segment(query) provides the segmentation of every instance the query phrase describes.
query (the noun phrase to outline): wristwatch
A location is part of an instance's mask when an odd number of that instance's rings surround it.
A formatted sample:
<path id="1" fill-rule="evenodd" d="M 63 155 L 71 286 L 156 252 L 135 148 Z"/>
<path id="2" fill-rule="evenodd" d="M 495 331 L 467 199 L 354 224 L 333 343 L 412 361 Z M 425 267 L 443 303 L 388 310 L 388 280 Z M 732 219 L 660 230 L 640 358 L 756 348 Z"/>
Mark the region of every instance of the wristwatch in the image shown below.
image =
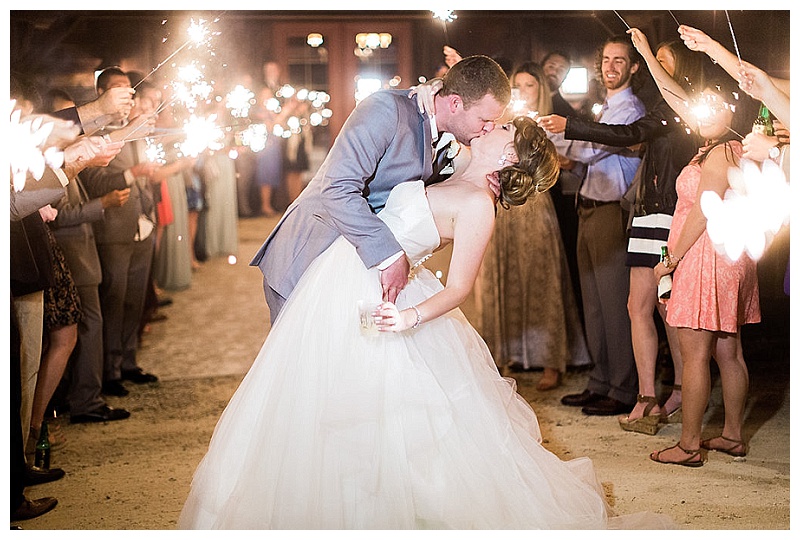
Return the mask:
<path id="1" fill-rule="evenodd" d="M 768 153 L 769 158 L 773 160 L 778 160 L 781 154 L 781 149 L 779 145 L 778 145 L 771 147 Z"/>

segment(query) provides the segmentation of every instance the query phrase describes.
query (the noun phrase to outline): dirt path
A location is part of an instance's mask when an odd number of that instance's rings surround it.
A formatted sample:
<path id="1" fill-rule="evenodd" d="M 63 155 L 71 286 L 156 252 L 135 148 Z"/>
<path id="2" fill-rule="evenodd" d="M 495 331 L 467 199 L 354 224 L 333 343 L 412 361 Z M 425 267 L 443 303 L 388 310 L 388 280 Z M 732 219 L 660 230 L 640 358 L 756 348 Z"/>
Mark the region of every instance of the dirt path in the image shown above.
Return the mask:
<path id="1" fill-rule="evenodd" d="M 258 352 L 267 331 L 267 311 L 261 291 L 260 272 L 245 265 L 276 221 L 264 219 L 240 220 L 239 262 L 233 266 L 223 259 L 210 260 L 195 275 L 191 289 L 170 294 L 175 304 L 163 310 L 169 320 L 152 325 L 140 352 L 140 365 L 160 376 L 161 382 L 152 386 L 130 386 L 130 396 L 110 399 L 110 404 L 126 407 L 133 413 L 129 420 L 95 425 L 70 425 L 67 418 L 58 419 L 70 444 L 53 455 L 53 464 L 68 471 L 64 480 L 27 489 L 28 497 L 56 496 L 60 502 L 54 510 L 37 519 L 21 523 L 25 529 L 174 529 L 194 471 L 203 454 L 219 415 Z M 788 321 L 784 312 L 768 332 L 758 328 L 746 342 L 751 375 L 751 392 L 746 429 L 751 451 L 745 460 L 712 453 L 704 467 L 696 469 L 659 465 L 647 459 L 648 452 L 673 444 L 679 436 L 680 425 L 665 426 L 655 437 L 622 431 L 613 417 L 588 417 L 558 402 L 563 394 L 584 389 L 587 373 L 569 373 L 563 388 L 544 394 L 534 389 L 539 373 L 518 375 L 519 390 L 539 414 L 545 446 L 563 459 L 591 456 L 613 508 L 621 514 L 650 510 L 670 515 L 680 526 L 692 529 L 789 529 L 790 451 Z M 720 433 L 722 420 L 721 393 L 717 382 L 706 418 L 708 435 Z M 434 256 L 429 265 L 444 264 Z M 786 332 L 773 329 L 786 324 Z"/>

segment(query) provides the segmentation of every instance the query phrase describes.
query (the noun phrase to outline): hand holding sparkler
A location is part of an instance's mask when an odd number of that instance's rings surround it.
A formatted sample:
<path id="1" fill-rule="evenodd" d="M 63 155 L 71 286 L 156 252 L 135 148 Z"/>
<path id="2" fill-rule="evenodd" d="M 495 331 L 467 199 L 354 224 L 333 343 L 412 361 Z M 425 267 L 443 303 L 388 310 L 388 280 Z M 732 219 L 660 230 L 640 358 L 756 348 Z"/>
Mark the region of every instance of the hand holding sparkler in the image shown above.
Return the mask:
<path id="1" fill-rule="evenodd" d="M 747 62 L 743 61 L 738 73 L 739 87 L 750 96 L 763 102 L 775 116 L 789 126 L 791 117 L 790 108 L 789 80 L 774 78 L 759 68 Z"/>
<path id="2" fill-rule="evenodd" d="M 110 142 L 102 137 L 94 136 L 83 136 L 64 150 L 64 163 L 63 168 L 68 178 L 72 179 L 81 171 L 88 167 L 106 167 L 110 162 L 120 151 L 125 144 L 121 142 Z"/>
<path id="3" fill-rule="evenodd" d="M 550 133 L 561 133 L 565 131 L 566 127 L 566 118 L 562 116 L 554 114 L 539 117 L 537 120 L 538 125 Z"/>
<path id="4" fill-rule="evenodd" d="M 643 32 L 637 28 L 631 28 L 626 32 L 631 35 L 631 40 L 634 47 L 643 57 L 648 54 L 651 55 L 653 54 L 647 38 Z"/>
<path id="5" fill-rule="evenodd" d="M 447 45 L 443 46 L 443 51 L 445 60 L 445 64 L 450 68 L 457 63 L 463 59 L 459 52 L 455 49 Z"/>
<path id="6" fill-rule="evenodd" d="M 96 99 L 77 108 L 79 118 L 86 134 L 93 135 L 106 126 L 126 120 L 134 104 L 133 98 L 134 90 L 129 87 L 113 87 L 105 91 Z"/>

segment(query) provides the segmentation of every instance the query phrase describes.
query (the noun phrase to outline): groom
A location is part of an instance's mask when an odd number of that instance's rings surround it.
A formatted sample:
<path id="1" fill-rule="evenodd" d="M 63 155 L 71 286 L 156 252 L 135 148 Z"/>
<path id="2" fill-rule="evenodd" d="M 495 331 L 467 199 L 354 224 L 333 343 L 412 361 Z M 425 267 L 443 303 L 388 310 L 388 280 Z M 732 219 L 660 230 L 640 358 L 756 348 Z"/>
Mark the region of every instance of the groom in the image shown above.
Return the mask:
<path id="1" fill-rule="evenodd" d="M 432 173 L 433 137 L 430 119 L 419 111 L 415 99 L 405 90 L 383 90 L 366 97 L 351 113 L 319 170 L 303 192 L 290 206 L 250 263 L 260 268 L 264 276 L 264 289 L 272 323 L 310 263 L 342 234 L 354 245 L 365 266 L 379 268 L 384 301 L 395 302 L 397 296 L 407 283 L 409 266 L 401 247 L 388 228 L 375 214 L 383 208 L 391 189 L 403 181 L 428 180 Z M 485 56 L 471 56 L 454 65 L 443 79 L 443 87 L 435 97 L 435 124 L 440 132 L 449 132 L 462 144 L 469 145 L 472 139 L 490 132 L 510 101 L 510 88 L 508 78 L 496 62 Z"/>

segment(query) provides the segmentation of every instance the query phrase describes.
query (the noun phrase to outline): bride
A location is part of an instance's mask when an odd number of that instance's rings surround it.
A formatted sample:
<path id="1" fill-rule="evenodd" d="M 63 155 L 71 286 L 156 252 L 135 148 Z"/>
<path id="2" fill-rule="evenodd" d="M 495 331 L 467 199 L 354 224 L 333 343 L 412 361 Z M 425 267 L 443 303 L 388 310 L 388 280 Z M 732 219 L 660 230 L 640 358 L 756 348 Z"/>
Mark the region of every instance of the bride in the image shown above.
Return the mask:
<path id="1" fill-rule="evenodd" d="M 518 205 L 551 187 L 559 173 L 556 151 L 542 130 L 529 118 L 519 118 L 473 141 L 471 151 L 461 149 L 467 163 L 447 181 L 426 188 L 421 181 L 402 183 L 394 189 L 379 216 L 388 225 L 411 261 L 411 278 L 395 304 L 384 303 L 377 269 L 366 269 L 350 243 L 341 236 L 306 271 L 278 317 L 252 367 L 221 416 L 206 455 L 197 469 L 177 526 L 196 529 L 392 529 L 447 528 L 452 529 L 607 528 L 607 508 L 590 461 L 585 458 L 564 462 L 542 447 L 537 418 L 528 404 L 515 392 L 513 380 L 501 378 L 485 344 L 457 307 L 470 292 L 493 228 L 496 202 L 485 177 L 496 174 L 501 186 L 500 205 Z M 422 264 L 431 253 L 450 242 L 454 243 L 446 287 Z"/>

